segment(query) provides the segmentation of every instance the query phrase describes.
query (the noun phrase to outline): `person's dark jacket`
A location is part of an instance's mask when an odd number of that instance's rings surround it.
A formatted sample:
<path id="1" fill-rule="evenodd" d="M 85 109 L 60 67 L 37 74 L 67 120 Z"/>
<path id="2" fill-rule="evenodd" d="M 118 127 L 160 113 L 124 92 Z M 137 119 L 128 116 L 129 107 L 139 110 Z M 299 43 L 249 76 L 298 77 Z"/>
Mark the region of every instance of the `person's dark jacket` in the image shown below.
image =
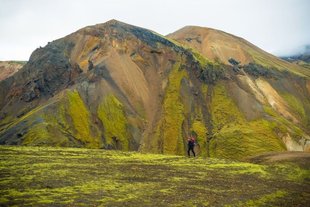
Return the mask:
<path id="1" fill-rule="evenodd" d="M 195 141 L 191 139 L 189 140 L 188 141 L 188 146 L 189 148 L 193 148 L 195 144 L 194 142 Z"/>

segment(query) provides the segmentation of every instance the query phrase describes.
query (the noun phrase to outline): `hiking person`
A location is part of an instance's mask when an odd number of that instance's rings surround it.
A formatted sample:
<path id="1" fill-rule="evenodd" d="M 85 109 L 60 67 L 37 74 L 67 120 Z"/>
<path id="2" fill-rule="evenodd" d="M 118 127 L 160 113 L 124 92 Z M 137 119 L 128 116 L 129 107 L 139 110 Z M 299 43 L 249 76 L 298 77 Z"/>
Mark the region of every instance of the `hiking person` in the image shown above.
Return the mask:
<path id="1" fill-rule="evenodd" d="M 188 157 L 190 157 L 190 152 L 191 150 L 195 158 L 194 145 L 195 147 L 195 140 L 193 136 L 189 136 L 191 137 L 188 137 L 188 149 L 187 154 L 188 152 Z"/>

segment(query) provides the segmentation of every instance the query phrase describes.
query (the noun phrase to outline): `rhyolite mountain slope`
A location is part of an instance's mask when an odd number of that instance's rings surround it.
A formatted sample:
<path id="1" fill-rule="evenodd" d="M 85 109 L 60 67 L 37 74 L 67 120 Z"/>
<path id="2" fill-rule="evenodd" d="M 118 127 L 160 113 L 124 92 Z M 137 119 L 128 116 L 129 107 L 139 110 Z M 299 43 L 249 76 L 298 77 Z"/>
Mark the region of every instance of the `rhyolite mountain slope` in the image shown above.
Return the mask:
<path id="1" fill-rule="evenodd" d="M 0 61 L 0 81 L 5 79 L 11 76 L 24 66 L 27 63 L 24 61 Z"/>
<path id="2" fill-rule="evenodd" d="M 293 139 L 290 133 L 282 133 L 276 126 L 274 132 L 283 140 L 288 150 L 304 150 L 309 151 L 309 135 L 308 137 L 310 124 L 309 121 L 310 80 L 309 82 L 310 71 L 303 67 L 287 62 L 264 51 L 245 40 L 241 38 L 215 29 L 192 26 L 188 26 L 168 35 L 168 37 L 200 53 L 206 58 L 216 63 L 228 64 L 233 67 L 234 75 L 224 81 L 217 81 L 218 85 L 225 85 L 226 92 L 246 118 L 247 121 L 256 120 L 258 115 L 272 124 L 279 123 L 279 118 L 286 122 L 289 121 L 293 126 L 303 130 L 305 134 L 295 135 Z M 239 130 L 237 126 L 231 126 L 227 125 L 225 130 L 219 130 L 219 134 L 225 134 L 225 131 Z M 216 146 L 221 140 L 217 138 L 210 144 Z M 270 113 L 269 109 L 272 109 L 277 115 L 278 119 Z M 295 131 L 290 127 L 282 126 L 290 132 Z M 256 109 L 263 107 L 263 114 Z M 227 137 L 233 136 L 229 133 Z M 299 145 L 295 143 L 299 140 Z M 253 102 L 253 96 L 256 100 Z M 267 117 L 265 113 L 269 114 Z"/>
<path id="3" fill-rule="evenodd" d="M 139 150 L 145 152 L 172 154 L 184 154 L 186 149 L 186 137 L 191 133 L 197 136 L 198 144 L 196 151 L 205 156 L 239 159 L 249 156 L 272 151 L 300 150 L 309 151 L 310 115 L 310 90 L 309 71 L 279 59 L 232 35 L 230 42 L 236 41 L 235 45 L 223 41 L 218 43 L 219 51 L 238 45 L 245 53 L 235 57 L 235 51 L 227 49 L 227 53 L 216 58 L 203 51 L 204 44 L 199 47 L 189 44 L 174 36 L 164 37 L 154 32 L 117 21 L 112 20 L 103 24 L 86 27 L 34 51 L 26 65 L 12 76 L 0 82 L 0 144 L 36 145 L 66 146 L 130 150 Z M 248 57 L 243 42 L 255 52 Z M 195 35 L 197 31 L 186 29 L 188 35 Z M 220 37 L 229 35 L 218 31 Z"/>
<path id="4" fill-rule="evenodd" d="M 243 64 L 255 63 L 268 68 L 272 67 L 281 70 L 288 70 L 295 73 L 301 75 L 305 74 L 310 77 L 310 71 L 306 70 L 303 68 L 290 63 L 268 53 L 259 48 L 247 41 L 241 38 L 222 31 L 209 28 L 200 27 L 196 26 L 187 26 L 173 33 L 168 35 L 168 37 L 174 39 L 179 42 L 183 44 L 187 45 L 197 50 L 203 55 L 209 59 L 217 62 L 221 62 L 225 64 L 229 64 L 229 59 L 232 58 Z"/>

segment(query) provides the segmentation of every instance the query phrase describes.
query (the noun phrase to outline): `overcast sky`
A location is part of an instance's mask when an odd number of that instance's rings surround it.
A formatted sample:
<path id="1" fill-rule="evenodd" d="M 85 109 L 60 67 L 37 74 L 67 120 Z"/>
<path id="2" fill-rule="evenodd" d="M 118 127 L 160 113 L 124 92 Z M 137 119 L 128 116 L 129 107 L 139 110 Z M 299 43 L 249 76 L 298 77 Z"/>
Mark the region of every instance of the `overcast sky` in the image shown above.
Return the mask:
<path id="1" fill-rule="evenodd" d="M 191 25 L 210 27 L 222 30 L 244 38 L 263 49 L 276 55 L 287 55 L 298 52 L 305 45 L 310 43 L 310 0 L 304 0 L 190 0 L 155 0 L 151 1 L 145 0 L 0 0 L 0 60 L 27 60 L 34 49 L 40 46 L 45 46 L 48 42 L 64 36 L 86 26 L 105 22 L 111 19 L 116 19 L 131 24 L 147 28 L 165 35 L 179 29 L 184 26 Z"/>

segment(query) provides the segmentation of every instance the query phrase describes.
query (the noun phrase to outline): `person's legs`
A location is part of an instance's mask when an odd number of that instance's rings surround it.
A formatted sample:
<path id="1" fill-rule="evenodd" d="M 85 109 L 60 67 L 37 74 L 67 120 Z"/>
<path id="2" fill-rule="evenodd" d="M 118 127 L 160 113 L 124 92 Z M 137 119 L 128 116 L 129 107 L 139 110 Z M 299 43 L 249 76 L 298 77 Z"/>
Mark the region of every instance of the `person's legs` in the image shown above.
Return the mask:
<path id="1" fill-rule="evenodd" d="M 191 151 L 193 152 L 194 158 L 195 156 L 194 148 L 191 148 Z"/>
<path id="2" fill-rule="evenodd" d="M 195 158 L 195 156 L 194 147 L 189 146 L 188 149 L 188 151 L 187 151 L 189 158 L 190 156 L 190 151 L 192 151 L 192 152 Z"/>

